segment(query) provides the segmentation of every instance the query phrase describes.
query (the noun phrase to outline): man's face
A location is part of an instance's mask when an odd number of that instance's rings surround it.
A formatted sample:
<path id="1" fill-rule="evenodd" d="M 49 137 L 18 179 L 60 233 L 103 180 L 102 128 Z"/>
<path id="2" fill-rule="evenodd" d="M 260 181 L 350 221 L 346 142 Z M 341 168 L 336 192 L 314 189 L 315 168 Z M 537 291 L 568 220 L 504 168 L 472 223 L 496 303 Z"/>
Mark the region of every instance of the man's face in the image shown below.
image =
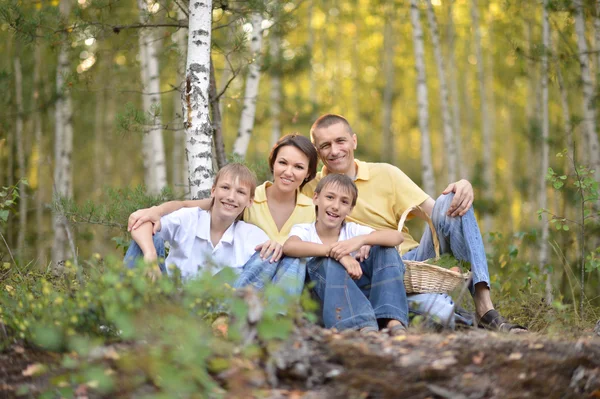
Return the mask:
<path id="1" fill-rule="evenodd" d="M 320 158 L 327 168 L 330 173 L 345 174 L 354 178 L 355 173 L 354 152 L 357 146 L 357 138 L 355 134 L 351 134 L 343 123 L 337 123 L 326 128 L 322 128 L 316 129 L 313 133 L 316 148 Z"/>

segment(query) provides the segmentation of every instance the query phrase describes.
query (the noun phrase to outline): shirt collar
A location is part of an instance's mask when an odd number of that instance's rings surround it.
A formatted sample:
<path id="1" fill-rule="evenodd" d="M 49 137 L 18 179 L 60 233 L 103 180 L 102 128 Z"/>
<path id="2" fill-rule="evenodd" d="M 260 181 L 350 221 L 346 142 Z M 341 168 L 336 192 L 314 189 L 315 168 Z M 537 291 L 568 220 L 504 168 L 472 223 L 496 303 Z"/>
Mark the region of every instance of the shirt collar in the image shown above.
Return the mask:
<path id="1" fill-rule="evenodd" d="M 355 180 L 369 180 L 370 176 L 370 175 L 367 163 L 359 160 L 355 158 L 354 161 L 356 168 L 357 172 L 356 173 Z M 324 177 L 329 174 L 328 170 L 327 170 L 326 166 L 323 166 L 321 172 L 321 176 Z"/>
<path id="2" fill-rule="evenodd" d="M 254 202 L 259 203 L 267 202 L 266 191 L 267 187 L 273 186 L 273 182 L 268 181 L 263 184 L 257 187 L 255 191 Z M 313 204 L 312 199 L 305 195 L 301 193 L 297 189 L 296 201 L 297 205 L 308 206 L 312 206 Z"/>
<path id="3" fill-rule="evenodd" d="M 205 211 L 199 220 L 199 224 L 198 228 L 196 232 L 196 236 L 201 239 L 207 241 L 211 242 L 210 231 L 210 212 Z M 236 224 L 238 222 L 235 222 L 230 225 L 221 238 L 220 242 L 231 244 L 233 243 Z"/>

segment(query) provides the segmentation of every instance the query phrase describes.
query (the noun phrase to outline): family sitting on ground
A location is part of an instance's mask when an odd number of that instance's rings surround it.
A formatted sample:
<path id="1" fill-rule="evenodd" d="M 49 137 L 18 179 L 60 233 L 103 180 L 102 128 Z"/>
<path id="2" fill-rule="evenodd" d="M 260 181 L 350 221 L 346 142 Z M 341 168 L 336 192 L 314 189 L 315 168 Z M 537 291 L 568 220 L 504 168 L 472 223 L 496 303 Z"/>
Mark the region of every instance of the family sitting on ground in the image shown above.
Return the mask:
<path id="1" fill-rule="evenodd" d="M 474 197 L 472 185 L 466 179 L 451 183 L 435 201 L 398 168 L 390 164 L 362 162 L 354 157 L 358 139 L 346 119 L 338 115 L 328 114 L 317 118 L 310 131 L 312 141 L 298 134 L 284 136 L 273 146 L 268 162 L 274 179 L 256 187 L 254 175 L 244 165 L 233 163 L 224 167 L 216 174 L 210 198 L 202 200 L 172 201 L 147 209 L 138 210 L 130 216 L 128 226 L 134 240 L 126 255 L 126 264 L 131 268 L 142 255 L 147 262 L 157 262 L 163 274 L 171 272 L 165 265 L 176 265 L 183 278 L 192 278 L 209 263 L 214 274 L 227 265 L 239 272 L 234 287 L 251 286 L 261 291 L 266 283 L 280 285 L 288 295 L 301 295 L 307 275 L 314 285 L 313 291 L 320 300 L 323 324 L 328 328 L 359 330 L 366 333 L 383 330 L 392 335 L 404 334 L 409 322 L 409 313 L 418 314 L 449 328 L 455 328 L 455 307 L 451 297 L 443 293 L 407 295 L 403 283 L 405 268 L 403 260 L 425 261 L 436 255 L 431 231 L 427 228 L 419 244 L 412 238 L 407 229 L 396 230 L 404 210 L 418 206 L 411 216 L 425 220 L 431 218 L 438 237 L 441 251 L 471 265 L 472 278 L 469 288 L 474 300 L 477 324 L 482 328 L 510 332 L 524 332 L 526 328 L 508 322 L 495 310 L 491 300 L 488 267 L 482 239 L 472 207 Z M 172 245 L 165 261 L 164 241 Z M 317 174 L 318 158 L 325 164 Z"/>

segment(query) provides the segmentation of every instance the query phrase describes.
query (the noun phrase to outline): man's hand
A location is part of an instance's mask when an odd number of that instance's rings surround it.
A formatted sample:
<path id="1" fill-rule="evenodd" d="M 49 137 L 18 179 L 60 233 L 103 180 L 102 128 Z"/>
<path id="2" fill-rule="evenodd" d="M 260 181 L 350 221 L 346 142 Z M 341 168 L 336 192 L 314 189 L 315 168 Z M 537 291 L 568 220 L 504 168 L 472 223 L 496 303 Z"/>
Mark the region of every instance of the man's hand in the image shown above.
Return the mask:
<path id="1" fill-rule="evenodd" d="M 273 240 L 269 240 L 261 244 L 260 244 L 255 247 L 255 251 L 260 251 L 260 256 L 263 260 L 271 256 L 270 263 L 276 262 L 280 260 L 283 254 L 283 246 L 277 242 Z"/>
<path id="2" fill-rule="evenodd" d="M 358 236 L 347 240 L 339 241 L 331 245 L 329 256 L 339 261 L 343 257 L 351 253 L 360 249 L 363 245 L 363 238 L 366 236 Z"/>
<path id="3" fill-rule="evenodd" d="M 349 275 L 353 280 L 357 280 L 361 278 L 363 273 L 360 265 L 357 260 L 352 257 L 348 255 L 343 257 L 339 261 L 344 267 L 347 271 Z"/>
<path id="4" fill-rule="evenodd" d="M 464 179 L 462 179 L 457 182 L 449 184 L 442 193 L 443 194 L 455 193 L 454 197 L 448 210 L 447 215 L 453 217 L 465 215 L 472 205 L 474 198 L 474 193 L 473 188 L 470 182 Z"/>
<path id="5" fill-rule="evenodd" d="M 370 245 L 363 245 L 359 250 L 355 257 L 359 262 L 362 262 L 368 258 L 371 247 Z"/>
<path id="6" fill-rule="evenodd" d="M 154 207 L 141 209 L 134 212 L 129 216 L 128 223 L 128 232 L 136 229 L 144 223 L 147 222 L 151 222 L 153 225 L 153 234 L 156 234 L 159 228 L 158 222 L 159 222 L 162 216 L 156 206 L 152 206 Z"/>

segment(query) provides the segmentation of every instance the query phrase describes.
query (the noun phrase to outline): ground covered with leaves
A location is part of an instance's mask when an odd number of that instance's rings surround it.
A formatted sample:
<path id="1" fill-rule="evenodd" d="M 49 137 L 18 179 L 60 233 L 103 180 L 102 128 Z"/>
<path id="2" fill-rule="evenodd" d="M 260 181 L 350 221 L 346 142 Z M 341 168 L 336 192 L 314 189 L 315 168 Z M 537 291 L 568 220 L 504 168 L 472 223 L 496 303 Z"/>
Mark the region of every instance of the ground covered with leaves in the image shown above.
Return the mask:
<path id="1" fill-rule="evenodd" d="M 517 336 L 472 330 L 441 334 L 412 331 L 407 335 L 392 338 L 382 334 L 364 336 L 354 332 L 337 333 L 307 323 L 294 331 L 288 339 L 276 344 L 271 342 L 261 347 L 261 355 L 251 359 L 243 356 L 227 359 L 215 357 L 209 364 L 210 376 L 219 384 L 211 388 L 211 392 L 189 392 L 181 397 L 195 397 L 336 398 L 583 398 L 600 398 L 600 337 L 591 333 L 578 338 L 563 339 L 531 334 Z M 68 364 L 57 354 L 14 345 L 0 354 L 0 397 L 36 397 L 44 391 L 47 397 L 61 397 L 60 384 L 54 389 L 47 390 L 49 383 L 68 370 Z M 150 380 L 140 384 L 130 384 L 118 378 L 114 391 L 104 394 L 97 389 L 101 381 L 91 379 L 81 382 L 67 397 L 170 397 L 168 391 L 159 396 L 160 387 Z M 144 342 L 107 345 L 91 351 L 86 362 L 105 375 L 114 375 L 130 357 L 131 352 L 139 351 Z M 144 369 L 144 364 L 131 364 L 132 368 Z M 127 378 L 134 378 L 130 372 Z"/>

